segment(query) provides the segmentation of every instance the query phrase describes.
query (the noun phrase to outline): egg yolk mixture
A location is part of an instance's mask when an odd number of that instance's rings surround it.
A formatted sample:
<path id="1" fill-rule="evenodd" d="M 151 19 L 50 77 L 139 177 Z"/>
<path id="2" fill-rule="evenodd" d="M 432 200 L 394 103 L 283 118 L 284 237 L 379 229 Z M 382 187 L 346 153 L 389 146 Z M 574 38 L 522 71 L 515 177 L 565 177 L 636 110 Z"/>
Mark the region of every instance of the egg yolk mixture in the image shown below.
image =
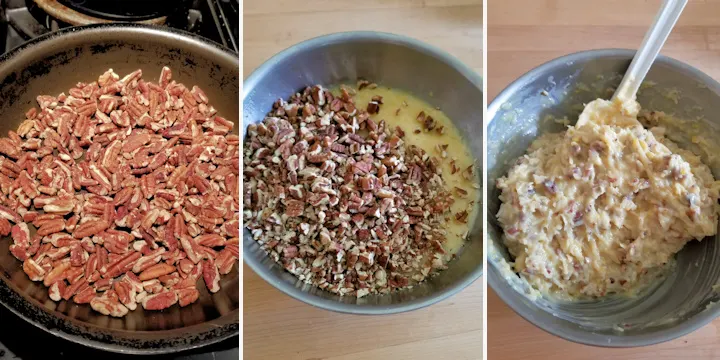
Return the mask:
<path id="1" fill-rule="evenodd" d="M 440 162 L 442 174 L 447 190 L 452 192 L 455 199 L 450 209 L 453 216 L 446 221 L 446 241 L 442 244 L 447 256 L 451 257 L 461 249 L 472 226 L 472 220 L 478 217 L 480 193 L 477 176 L 479 166 L 475 166 L 472 155 L 459 132 L 452 122 L 440 109 L 434 108 L 422 100 L 401 90 L 380 86 L 357 90 L 354 99 L 356 104 L 367 104 L 376 96 L 381 96 L 383 104 L 377 113 L 370 116 L 375 121 L 385 120 L 389 128 L 400 127 L 406 135 L 403 140 L 409 145 L 414 145 L 424 150 L 429 154 L 438 158 Z M 418 119 L 420 113 L 425 113 L 425 119 L 432 118 L 433 124 L 429 127 Z M 456 219 L 457 214 L 465 214 L 464 219 Z"/>

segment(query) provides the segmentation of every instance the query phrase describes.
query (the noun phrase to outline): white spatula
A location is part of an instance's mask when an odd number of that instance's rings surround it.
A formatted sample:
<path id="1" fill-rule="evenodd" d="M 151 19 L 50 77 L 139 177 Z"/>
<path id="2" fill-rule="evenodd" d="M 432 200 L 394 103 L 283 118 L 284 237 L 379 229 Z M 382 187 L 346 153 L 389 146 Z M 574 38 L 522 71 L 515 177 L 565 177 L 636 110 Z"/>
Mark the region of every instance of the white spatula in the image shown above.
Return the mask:
<path id="1" fill-rule="evenodd" d="M 655 18 L 653 23 L 646 34 L 639 49 L 636 53 L 620 84 L 616 90 L 612 99 L 624 102 L 634 101 L 638 90 L 641 84 L 681 14 L 688 0 L 665 0 Z M 582 126 L 583 124 L 581 119 L 575 126 Z"/>

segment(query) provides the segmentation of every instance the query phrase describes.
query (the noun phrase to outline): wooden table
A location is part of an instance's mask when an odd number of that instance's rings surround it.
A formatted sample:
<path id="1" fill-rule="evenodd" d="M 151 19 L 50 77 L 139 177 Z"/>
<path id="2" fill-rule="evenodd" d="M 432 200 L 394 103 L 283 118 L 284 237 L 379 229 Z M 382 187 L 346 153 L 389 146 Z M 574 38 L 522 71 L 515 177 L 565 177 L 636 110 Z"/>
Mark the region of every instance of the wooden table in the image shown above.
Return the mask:
<path id="1" fill-rule="evenodd" d="M 546 61 L 576 51 L 601 48 L 637 48 L 660 5 L 660 0 L 607 0 L 603 1 L 581 0 L 488 0 L 488 72 L 487 77 L 489 102 L 511 82 L 522 74 Z M 683 338 L 655 346 L 632 349 L 604 349 L 575 344 L 550 335 L 522 319 L 503 303 L 492 290 L 488 290 L 488 359 L 545 359 L 555 355 L 564 360 L 577 359 L 720 359 L 720 336 L 718 332 L 719 320 Z M 720 0 L 691 0 L 661 53 L 693 65 L 716 79 L 720 79 Z"/>
<path id="2" fill-rule="evenodd" d="M 245 265 L 244 270 L 244 357 L 251 360 L 296 359 L 480 359 L 482 355 L 482 281 L 479 280 L 459 294 L 438 304 L 409 313 L 386 316 L 357 316 L 334 313 L 312 307 L 288 297 L 267 284 Z M 456 56 L 478 72 L 482 73 L 482 4 L 480 0 L 427 0 L 423 1 L 401 0 L 334 1 L 328 0 L 246 0 L 244 4 L 244 28 L 243 67 L 245 76 L 269 57 L 287 47 L 303 40 L 328 33 L 353 30 L 372 30 L 392 32 L 416 38 L 441 48 Z"/>

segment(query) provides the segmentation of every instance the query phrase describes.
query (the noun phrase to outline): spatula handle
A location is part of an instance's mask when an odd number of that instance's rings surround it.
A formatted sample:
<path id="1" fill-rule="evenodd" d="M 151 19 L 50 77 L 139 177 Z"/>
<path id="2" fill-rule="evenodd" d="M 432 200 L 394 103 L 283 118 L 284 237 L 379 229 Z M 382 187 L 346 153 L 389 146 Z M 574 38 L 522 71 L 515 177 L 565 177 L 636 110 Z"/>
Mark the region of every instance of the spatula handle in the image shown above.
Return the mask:
<path id="1" fill-rule="evenodd" d="M 640 47 L 633 59 L 618 88 L 613 95 L 613 99 L 617 99 L 623 101 L 630 100 L 634 100 L 637 92 L 641 84 L 681 14 L 688 0 L 665 0 L 661 8 L 657 14 L 652 25 L 646 34 Z"/>

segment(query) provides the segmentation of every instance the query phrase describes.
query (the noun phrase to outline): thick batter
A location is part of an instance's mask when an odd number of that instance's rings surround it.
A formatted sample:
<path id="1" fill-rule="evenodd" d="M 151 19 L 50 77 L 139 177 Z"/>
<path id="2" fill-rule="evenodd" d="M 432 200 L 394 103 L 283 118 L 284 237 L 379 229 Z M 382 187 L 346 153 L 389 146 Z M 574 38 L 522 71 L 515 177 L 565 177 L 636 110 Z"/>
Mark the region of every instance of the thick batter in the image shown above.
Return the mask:
<path id="1" fill-rule="evenodd" d="M 599 99 L 587 105 L 576 127 L 571 127 L 564 133 L 544 135 L 531 144 L 527 154 L 518 160 L 507 176 L 498 180 L 502 204 L 497 215 L 505 233 L 504 242 L 515 259 L 514 269 L 534 287 L 543 293 L 562 299 L 593 298 L 612 293 L 624 293 L 638 289 L 646 280 L 645 274 L 662 267 L 690 240 L 699 239 L 716 234 L 718 185 L 707 166 L 693 153 L 681 149 L 664 137 L 664 128 L 644 129 L 636 119 L 638 106 L 630 106 Z"/>

